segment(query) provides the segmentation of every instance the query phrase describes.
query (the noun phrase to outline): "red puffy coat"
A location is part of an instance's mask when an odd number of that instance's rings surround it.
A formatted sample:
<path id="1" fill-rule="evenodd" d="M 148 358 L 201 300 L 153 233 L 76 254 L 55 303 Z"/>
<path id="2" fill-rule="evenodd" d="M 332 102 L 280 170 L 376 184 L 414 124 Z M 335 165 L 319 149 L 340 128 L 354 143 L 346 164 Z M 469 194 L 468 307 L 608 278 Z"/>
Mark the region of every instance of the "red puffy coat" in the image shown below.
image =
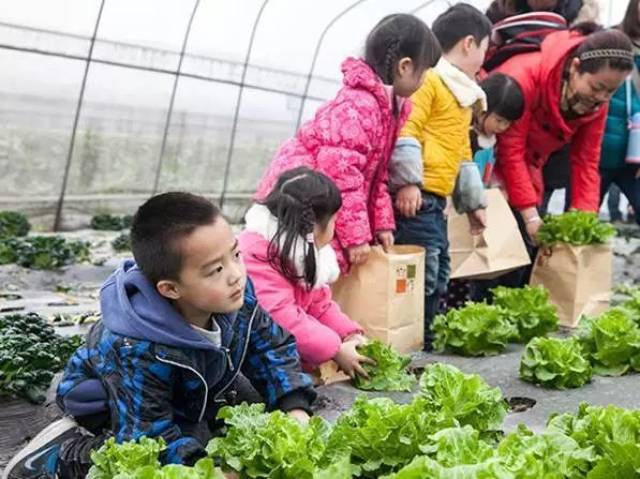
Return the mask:
<path id="1" fill-rule="evenodd" d="M 523 116 L 498 138 L 496 153 L 496 172 L 505 184 L 510 204 L 517 209 L 522 209 L 540 204 L 544 190 L 542 169 L 550 154 L 570 142 L 571 207 L 586 211 L 595 211 L 599 210 L 600 180 L 598 168 L 608 105 L 603 105 L 595 113 L 569 121 L 563 119 L 560 109 L 563 73 L 566 62 L 571 53 L 586 38 L 576 32 L 563 31 L 551 34 L 545 39 L 539 52 L 516 55 L 495 70 L 515 78 L 523 90 L 525 101 L 525 111 Z"/>

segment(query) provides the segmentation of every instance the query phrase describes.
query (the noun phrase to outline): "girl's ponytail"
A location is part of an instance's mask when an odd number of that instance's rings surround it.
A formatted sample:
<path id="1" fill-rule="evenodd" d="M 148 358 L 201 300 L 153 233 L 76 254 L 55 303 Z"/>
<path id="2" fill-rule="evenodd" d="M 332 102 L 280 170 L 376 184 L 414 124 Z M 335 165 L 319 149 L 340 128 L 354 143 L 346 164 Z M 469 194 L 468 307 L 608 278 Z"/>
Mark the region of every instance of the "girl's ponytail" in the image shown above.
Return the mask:
<path id="1" fill-rule="evenodd" d="M 340 209 L 342 202 L 340 192 L 337 187 L 327 176 L 304 167 L 300 167 L 284 173 L 280 176 L 274 188 L 263 203 L 278 222 L 277 230 L 268 247 L 267 258 L 271 266 L 292 282 L 304 281 L 310 289 L 316 282 L 317 269 L 314 230 L 316 225 L 325 228 L 331 218 Z M 302 247 L 304 271 L 298 272 L 292 259 L 297 255 Z"/>

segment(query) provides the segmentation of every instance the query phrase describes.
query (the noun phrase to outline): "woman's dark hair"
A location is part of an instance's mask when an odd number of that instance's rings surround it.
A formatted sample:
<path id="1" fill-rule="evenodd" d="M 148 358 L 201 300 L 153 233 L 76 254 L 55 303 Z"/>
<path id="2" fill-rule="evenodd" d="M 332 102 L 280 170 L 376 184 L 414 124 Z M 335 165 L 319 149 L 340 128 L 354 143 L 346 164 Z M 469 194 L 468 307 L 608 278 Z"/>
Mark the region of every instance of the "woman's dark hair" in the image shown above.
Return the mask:
<path id="1" fill-rule="evenodd" d="M 582 34 L 587 33 L 587 37 L 574 51 L 572 57 L 576 57 L 580 59 L 579 73 L 595 73 L 605 68 L 608 68 L 620 71 L 631 71 L 633 67 L 633 44 L 627 35 L 621 31 L 616 29 L 602 29 L 589 34 L 590 27 L 594 24 L 586 24 L 576 27 Z"/>
<path id="2" fill-rule="evenodd" d="M 516 80 L 509 76 L 501 73 L 493 73 L 479 83 L 487 97 L 487 115 L 494 113 L 511 122 L 516 121 L 521 117 L 524 111 L 525 104 L 523 92 Z"/>
<path id="3" fill-rule="evenodd" d="M 432 32 L 426 24 L 414 15 L 406 14 L 393 14 L 385 17 L 375 26 L 366 38 L 364 60 L 381 78 L 385 84 L 389 85 L 393 84 L 394 75 L 398 61 L 406 57 L 411 58 L 417 71 L 433 67 L 438 61 L 441 55 L 440 45 Z"/>
<path id="4" fill-rule="evenodd" d="M 619 28 L 632 39 L 636 40 L 640 39 L 640 21 L 638 13 L 639 8 L 640 0 L 630 0 L 623 20 Z"/>
<path id="5" fill-rule="evenodd" d="M 331 217 L 338 212 L 342 204 L 341 192 L 332 180 L 325 175 L 305 167 L 299 167 L 282 173 L 272 191 L 262 203 L 278 221 L 278 228 L 268 247 L 267 259 L 273 268 L 279 271 L 289 280 L 293 282 L 304 280 L 310 289 L 315 284 L 317 268 L 313 243 L 307 241 L 308 236 L 313 234 L 315 224 L 319 224 L 322 228 L 326 228 Z M 300 238 L 303 238 L 304 258 L 304 275 L 300 275 L 291 260 L 295 252 L 296 245 L 300 246 Z"/>

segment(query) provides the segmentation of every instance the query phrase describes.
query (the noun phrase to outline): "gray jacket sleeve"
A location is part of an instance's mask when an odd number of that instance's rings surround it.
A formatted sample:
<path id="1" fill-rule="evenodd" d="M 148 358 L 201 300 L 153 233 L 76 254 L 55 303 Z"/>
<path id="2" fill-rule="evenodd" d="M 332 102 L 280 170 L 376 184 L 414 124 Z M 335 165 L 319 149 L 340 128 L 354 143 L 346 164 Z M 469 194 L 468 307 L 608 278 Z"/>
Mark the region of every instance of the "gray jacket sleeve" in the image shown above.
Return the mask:
<path id="1" fill-rule="evenodd" d="M 468 213 L 474 210 L 487 207 L 487 200 L 484 185 L 478 167 L 473 161 L 462 162 L 452 197 L 454 208 L 460 214 Z"/>
<path id="2" fill-rule="evenodd" d="M 422 186 L 423 182 L 423 172 L 422 149 L 420 144 L 415 138 L 409 137 L 398 138 L 391 156 L 389 167 L 389 188 L 391 192 L 395 192 L 402 187 L 408 185 L 415 185 Z"/>

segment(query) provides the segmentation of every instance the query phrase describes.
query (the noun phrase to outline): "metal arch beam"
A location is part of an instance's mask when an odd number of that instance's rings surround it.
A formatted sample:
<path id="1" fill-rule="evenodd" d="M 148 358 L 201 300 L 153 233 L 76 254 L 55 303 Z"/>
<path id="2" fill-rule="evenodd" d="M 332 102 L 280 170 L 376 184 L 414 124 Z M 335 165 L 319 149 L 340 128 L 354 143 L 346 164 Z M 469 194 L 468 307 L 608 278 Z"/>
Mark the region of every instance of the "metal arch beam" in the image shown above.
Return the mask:
<path id="1" fill-rule="evenodd" d="M 296 131 L 299 129 L 301 122 L 313 75 L 321 47 L 328 32 L 338 20 L 355 8 L 367 0 L 358 0 L 342 11 L 331 20 L 326 26 L 322 32 L 317 42 L 309 72 L 307 77 L 303 94 L 301 100 L 300 108 L 298 113 L 298 117 L 296 123 Z"/>
<path id="2" fill-rule="evenodd" d="M 219 204 L 221 210 L 223 209 L 228 184 L 231 164 L 235 143 L 240 110 L 249 63 L 258 26 L 261 20 L 263 12 L 269 0 L 264 0 L 255 18 L 251 33 L 243 67 L 233 120 L 230 136 L 230 140 L 224 172 L 222 189 Z"/>
<path id="3" fill-rule="evenodd" d="M 63 207 L 75 144 L 76 135 L 88 76 L 90 66 L 94 47 L 105 3 L 106 0 L 101 0 L 90 44 L 78 98 L 67 157 L 64 171 L 62 185 L 56 210 L 53 228 L 55 232 L 59 230 L 61 221 Z"/>
<path id="4" fill-rule="evenodd" d="M 200 3 L 200 0 L 195 0 L 194 6 L 189 19 L 183 40 L 178 63 L 176 71 L 165 123 L 163 133 L 162 140 L 154 182 L 153 186 L 152 195 L 153 196 L 157 193 L 160 179 L 167 139 L 174 106 L 176 93 L 183 61 L 194 18 Z"/>

